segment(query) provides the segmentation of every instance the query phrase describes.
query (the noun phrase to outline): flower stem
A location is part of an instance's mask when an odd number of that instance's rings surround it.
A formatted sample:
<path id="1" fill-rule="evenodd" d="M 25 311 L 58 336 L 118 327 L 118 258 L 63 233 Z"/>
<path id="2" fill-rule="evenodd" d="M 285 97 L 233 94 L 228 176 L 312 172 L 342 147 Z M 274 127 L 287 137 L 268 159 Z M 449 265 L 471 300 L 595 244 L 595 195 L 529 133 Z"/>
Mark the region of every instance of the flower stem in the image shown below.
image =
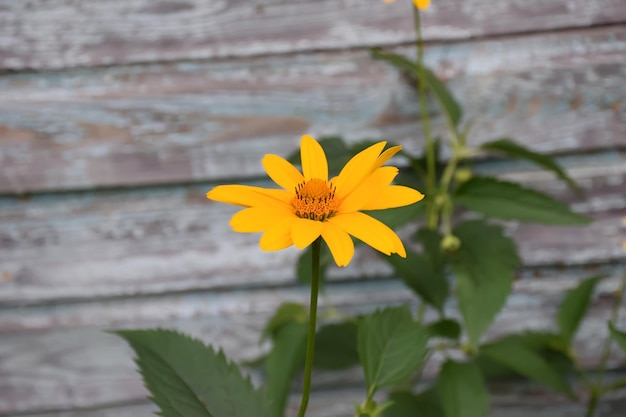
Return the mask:
<path id="1" fill-rule="evenodd" d="M 591 395 L 587 405 L 586 417 L 593 417 L 599 400 L 601 395 L 606 392 L 602 386 L 607 363 L 610 356 L 610 350 L 613 339 L 609 334 L 604 343 L 603 351 L 601 356 L 596 384 L 591 387 Z M 624 274 L 616 294 L 612 308 L 611 319 L 612 322 L 616 322 L 618 318 L 620 309 L 626 290 L 626 274 Z"/>
<path id="2" fill-rule="evenodd" d="M 426 157 L 427 173 L 426 177 L 427 199 L 427 227 L 434 230 L 437 226 L 437 208 L 435 204 L 436 163 L 435 146 L 431 136 L 430 123 L 427 105 L 425 73 L 423 59 L 424 52 L 423 39 L 421 33 L 421 28 L 420 13 L 417 7 L 412 7 L 414 18 L 414 24 L 416 35 L 417 71 L 418 86 L 417 86 L 419 98 L 421 114 L 421 120 L 424 134 L 426 149 Z"/>
<path id="3" fill-rule="evenodd" d="M 310 305 L 308 333 L 303 386 L 303 391 L 298 417 L 304 417 L 308 404 L 310 392 L 312 365 L 313 365 L 316 329 L 317 303 L 318 298 L 320 263 L 321 237 L 318 237 L 312 244 L 312 277 L 311 282 Z"/>

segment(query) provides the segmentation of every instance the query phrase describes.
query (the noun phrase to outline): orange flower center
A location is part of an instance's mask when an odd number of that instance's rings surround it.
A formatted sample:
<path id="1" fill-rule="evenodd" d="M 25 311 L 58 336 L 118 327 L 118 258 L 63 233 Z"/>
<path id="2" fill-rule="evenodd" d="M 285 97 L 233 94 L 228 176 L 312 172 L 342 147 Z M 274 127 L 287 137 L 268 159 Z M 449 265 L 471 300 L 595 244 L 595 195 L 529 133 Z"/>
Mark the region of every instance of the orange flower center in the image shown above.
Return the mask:
<path id="1" fill-rule="evenodd" d="M 324 221 L 336 214 L 339 206 L 339 202 L 335 197 L 335 187 L 331 184 L 321 179 L 313 178 L 298 185 L 295 190 L 295 196 L 291 203 L 297 217 L 319 221 Z"/>

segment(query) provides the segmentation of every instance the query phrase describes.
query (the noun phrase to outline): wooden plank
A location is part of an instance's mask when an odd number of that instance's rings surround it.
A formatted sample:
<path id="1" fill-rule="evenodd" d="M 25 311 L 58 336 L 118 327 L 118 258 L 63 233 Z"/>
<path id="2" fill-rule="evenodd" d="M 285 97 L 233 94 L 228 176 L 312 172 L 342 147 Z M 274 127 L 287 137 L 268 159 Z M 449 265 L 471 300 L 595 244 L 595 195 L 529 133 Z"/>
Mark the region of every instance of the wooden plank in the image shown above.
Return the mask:
<path id="1" fill-rule="evenodd" d="M 258 235 L 233 233 L 227 223 L 237 208 L 206 200 L 204 194 L 211 187 L 207 185 L 46 195 L 35 196 L 25 201 L 15 198 L 0 199 L 0 272 L 4 278 L 0 283 L 0 305 L 16 305 L 61 300 L 244 286 L 284 285 L 293 281 L 294 264 L 299 252 L 293 248 L 284 251 L 264 253 L 258 248 Z M 577 211 L 590 215 L 596 221 L 584 229 L 512 224 L 509 231 L 517 238 L 525 266 L 535 266 L 558 264 L 575 265 L 613 261 L 623 258 L 622 246 L 624 231 L 621 227 L 626 200 L 623 190 L 626 182 L 626 154 L 615 153 L 573 159 L 570 173 L 588 191 L 589 199 L 574 206 Z M 390 270 L 371 249 L 359 248 L 353 263 L 347 269 L 332 269 L 331 276 L 339 280 L 359 276 L 389 276 Z M 541 175 L 532 170 L 517 172 L 517 176 L 533 186 L 551 193 L 564 200 L 573 198 L 549 175 Z M 513 170 L 514 164 L 496 164 L 502 169 Z"/>
<path id="2" fill-rule="evenodd" d="M 138 401 L 146 394 L 131 358 L 132 352 L 121 339 L 101 331 L 108 328 L 167 327 L 190 333 L 208 342 L 222 347 L 229 356 L 238 360 L 252 358 L 264 351 L 268 346 L 258 344 L 261 328 L 279 303 L 287 300 L 306 302 L 306 288 L 286 289 L 263 289 L 247 292 L 209 292 L 181 295 L 169 295 L 151 298 L 102 301 L 20 309 L 5 309 L 0 311 L 0 394 L 0 414 L 23 413 L 50 410 L 99 406 Z M 547 317 L 552 317 L 565 289 L 571 287 L 581 275 L 581 271 L 566 271 L 541 280 L 531 278 L 518 281 L 513 295 L 489 332 L 492 337 L 524 329 L 546 330 L 555 327 Z M 413 299 L 409 291 L 398 281 L 378 281 L 331 284 L 320 308 L 332 306 L 347 314 L 369 311 L 376 306 L 409 302 Z M 595 367 L 598 359 L 598 341 L 606 336 L 606 321 L 610 315 L 612 296 L 624 269 L 620 267 L 607 270 L 610 277 L 603 282 L 591 304 L 590 310 L 576 338 L 576 352 L 581 363 L 590 368 Z M 337 373 L 317 374 L 315 387 L 320 390 L 354 386 L 361 383 L 362 374 L 359 369 Z M 437 373 L 440 360 L 435 357 L 425 369 L 426 378 Z M 609 362 L 610 370 L 624 365 L 623 355 L 615 355 Z M 452 303 L 447 312 L 452 317 L 457 316 Z M 434 313 L 429 311 L 425 320 L 434 320 Z M 626 305 L 620 313 L 626 313 Z"/>
<path id="3" fill-rule="evenodd" d="M 559 398 L 555 398 L 554 394 L 537 389 L 527 388 L 523 383 L 518 386 L 512 386 L 508 385 L 504 391 L 501 387 L 499 392 L 493 393 L 491 397 L 492 405 L 491 417 L 526 417 L 530 415 L 537 417 L 570 417 L 574 415 L 583 415 L 585 411 L 584 405 L 565 402 Z M 353 404 L 361 403 L 363 398 L 363 391 L 352 388 L 343 388 L 330 391 L 317 391 L 312 393 L 306 415 L 313 417 L 348 417 L 353 416 L 354 412 Z M 6 415 L 6 417 L 135 417 L 151 415 L 158 409 L 153 405 L 148 403 L 134 403 L 103 408 L 40 413 L 32 414 Z M 623 392 L 610 398 L 601 400 L 597 410 L 599 416 L 606 417 L 621 417 L 626 403 Z M 292 396 L 289 402 L 288 416 L 296 416 L 300 397 Z"/>
<path id="4" fill-rule="evenodd" d="M 388 138 L 417 153 L 422 143 L 416 99 L 403 78 L 394 69 L 369 57 L 368 51 L 349 51 L 210 62 L 187 62 L 48 73 L 7 74 L 0 77 L 0 193 L 25 193 L 34 191 L 172 183 L 262 175 L 261 158 L 265 153 L 286 154 L 296 148 L 301 134 L 340 134 L 352 141 L 365 138 Z M 462 101 L 468 115 L 478 117 L 470 141 L 475 145 L 502 135 L 517 138 L 533 148 L 549 152 L 571 152 L 626 145 L 626 126 L 622 113 L 626 105 L 626 27 L 611 27 L 588 30 L 434 46 L 428 49 L 427 59 Z M 444 122 L 434 113 L 434 132 L 445 134 Z M 398 52 L 411 53 L 413 49 L 405 48 Z"/>
<path id="5" fill-rule="evenodd" d="M 31 68 L 55 68 L 239 56 L 382 45 L 411 41 L 415 35 L 409 5 L 401 2 L 389 6 L 380 1 L 363 0 L 357 1 L 339 0 L 320 3 L 314 0 L 291 2 L 254 2 L 231 0 L 218 3 L 209 3 L 198 0 L 173 1 L 117 0 L 96 5 L 86 0 L 47 0 L 38 2 L 35 9 L 28 3 L 3 0 L 0 5 L 0 39 L 0 68 L 18 69 Z M 446 40 L 534 31 L 542 31 L 622 22 L 626 21 L 626 7 L 621 0 L 553 0 L 548 4 L 539 0 L 522 2 L 483 0 L 449 0 L 436 2 L 423 16 L 425 37 L 430 40 Z"/>

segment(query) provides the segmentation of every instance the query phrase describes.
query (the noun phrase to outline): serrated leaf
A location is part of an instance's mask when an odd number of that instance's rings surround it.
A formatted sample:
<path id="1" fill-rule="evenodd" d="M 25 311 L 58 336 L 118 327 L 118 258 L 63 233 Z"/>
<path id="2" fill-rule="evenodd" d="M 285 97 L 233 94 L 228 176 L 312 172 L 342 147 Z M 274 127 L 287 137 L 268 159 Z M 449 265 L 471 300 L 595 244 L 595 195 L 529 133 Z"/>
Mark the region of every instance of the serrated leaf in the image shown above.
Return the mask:
<path id="1" fill-rule="evenodd" d="M 286 302 L 281 304 L 266 325 L 262 332 L 262 340 L 269 338 L 274 338 L 283 327 L 291 323 L 306 323 L 308 316 L 307 310 L 302 304 L 291 302 Z"/>
<path id="2" fill-rule="evenodd" d="M 419 66 L 416 62 L 410 60 L 403 56 L 394 53 L 386 52 L 378 48 L 372 48 L 371 53 L 373 58 L 387 62 L 404 72 L 409 77 L 415 81 L 420 79 L 418 70 L 423 70 L 424 81 L 428 89 L 434 96 L 441 106 L 450 122 L 455 128 L 458 124 L 462 116 L 462 111 L 461 107 L 447 88 L 431 70 L 426 67 Z"/>
<path id="3" fill-rule="evenodd" d="M 364 371 L 368 389 L 371 394 L 381 387 L 391 385 L 411 375 L 422 363 L 426 350 L 427 334 L 426 330 L 414 321 L 407 306 L 375 311 L 367 316 L 362 317 L 358 326 L 358 352 Z"/>
<path id="4" fill-rule="evenodd" d="M 395 391 L 389 394 L 389 399 L 393 404 L 383 412 L 383 417 L 443 417 L 443 412 L 438 393 L 435 389 L 431 388 L 418 394 L 414 394 L 406 391 Z"/>
<path id="5" fill-rule="evenodd" d="M 157 329 L 158 330 L 126 330 L 113 332 L 126 340 L 137 354 L 136 362 L 154 402 L 160 409 L 163 417 L 257 417 L 266 415 L 266 406 L 262 393 L 254 389 L 249 380 L 244 378 L 235 364 L 227 360 L 223 353 L 216 353 L 210 346 L 206 346 L 200 341 L 174 331 Z"/>
<path id="6" fill-rule="evenodd" d="M 439 271 L 443 272 L 445 265 L 445 258 L 444 253 L 441 249 L 441 241 L 443 237 L 438 231 L 426 228 L 420 228 L 416 234 L 416 240 L 421 243 L 425 254 L 429 257 L 433 266 Z"/>
<path id="7" fill-rule="evenodd" d="M 576 287 L 568 292 L 558 309 L 557 316 L 557 322 L 560 333 L 569 344 L 574 336 L 587 310 L 596 285 L 600 277 L 592 277 L 584 280 Z"/>
<path id="8" fill-rule="evenodd" d="M 590 223 L 588 218 L 571 211 L 567 205 L 554 199 L 548 195 L 523 187 L 518 184 L 489 177 L 475 176 L 460 186 L 456 192 L 454 198 L 456 202 L 474 211 L 481 213 L 486 216 L 508 220 L 515 220 L 557 225 L 584 225 Z"/>
<path id="9" fill-rule="evenodd" d="M 575 192 L 579 195 L 582 194 L 581 190 L 571 178 L 567 174 L 550 156 L 535 152 L 507 138 L 504 138 L 482 144 L 481 149 L 500 152 L 512 158 L 523 159 L 534 163 L 541 167 L 551 171 L 556 174 L 558 178 L 562 180 Z"/>
<path id="10" fill-rule="evenodd" d="M 445 417 L 487 417 L 489 410 L 489 399 L 487 390 L 479 368 L 475 363 L 471 362 L 463 363 L 447 360 L 442 367 L 437 386 L 441 404 L 443 408 Z"/>
<path id="11" fill-rule="evenodd" d="M 576 367 L 569 356 L 569 346 L 563 339 L 560 334 L 547 332 L 533 331 L 525 331 L 521 333 L 504 336 L 497 341 L 501 343 L 509 343 L 518 344 L 540 356 L 545 362 L 549 363 L 551 368 L 559 374 L 564 376 L 571 375 L 575 372 Z M 489 379 L 507 378 L 525 376 L 503 365 L 487 356 L 480 354 L 476 361 L 485 377 Z"/>
<path id="12" fill-rule="evenodd" d="M 481 346 L 480 353 L 511 369 L 517 373 L 565 394 L 573 398 L 574 395 L 564 376 L 558 373 L 556 369 L 539 354 L 533 350 L 522 344 L 510 339 L 505 339 Z"/>
<path id="13" fill-rule="evenodd" d="M 269 417 L 280 417 L 284 416 L 286 403 L 294 376 L 303 368 L 306 347 L 307 333 L 307 324 L 292 322 L 280 328 L 274 339 L 272 348 L 265 360 L 266 380 L 266 401 L 269 407 Z"/>
<path id="14" fill-rule="evenodd" d="M 612 322 L 609 322 L 608 325 L 611 337 L 612 337 L 614 341 L 618 344 L 622 351 L 626 354 L 626 332 L 621 332 L 623 331 L 618 330 Z"/>
<path id="15" fill-rule="evenodd" d="M 443 319 L 427 325 L 427 330 L 431 338 L 432 337 L 438 337 L 445 338 L 453 340 L 457 340 L 460 338 L 462 330 L 460 324 L 456 320 L 450 319 Z"/>
<path id="16" fill-rule="evenodd" d="M 314 361 L 313 366 L 318 369 L 333 370 L 343 369 L 359 364 L 359 358 L 357 348 L 357 325 L 353 322 L 345 322 L 326 325 L 321 327 L 317 332 L 316 337 Z"/>
<path id="17" fill-rule="evenodd" d="M 431 305 L 439 311 L 443 313 L 444 304 L 448 294 L 448 284 L 442 270 L 436 269 L 432 264 L 430 258 L 423 254 L 419 254 L 409 248 L 406 248 L 406 258 L 401 258 L 397 256 L 385 257 L 384 259 L 393 267 L 395 272 L 405 283 L 410 288 L 427 303 Z"/>
<path id="18" fill-rule="evenodd" d="M 504 235 L 502 227 L 488 224 L 479 220 L 463 222 L 453 230 L 453 234 L 461 240 L 461 247 L 456 253 L 450 256 L 450 266 L 455 275 L 457 284 L 457 294 L 459 306 L 471 345 L 477 347 L 481 337 L 503 306 L 511 291 L 514 271 L 519 263 L 516 246 L 512 240 Z"/>

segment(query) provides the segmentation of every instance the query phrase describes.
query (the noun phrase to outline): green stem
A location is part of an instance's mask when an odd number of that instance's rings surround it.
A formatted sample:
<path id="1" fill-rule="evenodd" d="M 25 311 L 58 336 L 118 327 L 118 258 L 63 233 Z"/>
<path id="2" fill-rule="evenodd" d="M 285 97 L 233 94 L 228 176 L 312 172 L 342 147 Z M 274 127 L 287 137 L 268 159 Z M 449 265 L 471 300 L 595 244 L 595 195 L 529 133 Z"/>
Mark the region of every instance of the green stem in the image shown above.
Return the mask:
<path id="1" fill-rule="evenodd" d="M 591 417 L 594 415 L 599 399 L 603 393 L 608 392 L 602 388 L 603 379 L 610 354 L 612 339 L 610 335 L 608 335 L 604 343 L 602 355 L 600 361 L 597 380 L 595 385 L 591 388 L 591 395 L 587 407 L 586 417 Z M 623 277 L 612 307 L 611 320 L 612 322 L 616 322 L 619 315 L 619 311 L 626 289 L 626 273 Z"/>
<path id="2" fill-rule="evenodd" d="M 602 355 L 599 367 L 599 372 L 597 381 L 597 385 L 598 389 L 601 386 L 605 371 L 608 360 L 610 356 L 610 350 L 612 342 L 612 338 L 609 334 L 605 341 Z M 617 291 L 615 299 L 612 307 L 611 320 L 613 323 L 617 322 L 619 311 L 624 295 L 626 288 L 626 273 L 621 281 L 620 285 Z"/>
<path id="3" fill-rule="evenodd" d="M 426 309 L 426 303 L 422 300 L 420 299 L 418 300 L 419 304 L 417 312 L 417 322 L 421 325 L 423 322 L 424 317 Z"/>
<path id="4" fill-rule="evenodd" d="M 421 33 L 421 25 L 419 9 L 413 6 L 414 24 L 416 35 L 416 48 L 418 68 L 417 74 L 418 84 L 418 92 L 420 105 L 422 125 L 425 139 L 427 172 L 426 178 L 427 198 L 427 227 L 431 229 L 436 229 L 438 221 L 437 216 L 438 211 L 435 202 L 436 168 L 436 163 L 435 146 L 431 136 L 430 122 L 427 105 L 425 74 L 423 60 L 424 51 L 423 40 Z"/>
<path id="5" fill-rule="evenodd" d="M 620 380 L 607 385 L 605 385 L 602 389 L 602 394 L 604 394 L 612 392 L 619 389 L 626 388 L 626 380 Z"/>
<path id="6" fill-rule="evenodd" d="M 585 417 L 593 417 L 595 413 L 595 411 L 598 401 L 598 395 L 597 391 L 593 390 L 588 404 L 587 410 L 585 414 Z"/>
<path id="7" fill-rule="evenodd" d="M 314 356 L 315 339 L 316 331 L 317 301 L 318 297 L 319 283 L 321 238 L 319 237 L 312 243 L 312 277 L 311 282 L 310 305 L 307 345 L 304 374 L 303 391 L 302 398 L 298 414 L 298 417 L 304 417 L 307 408 L 310 393 L 311 375 Z"/>

